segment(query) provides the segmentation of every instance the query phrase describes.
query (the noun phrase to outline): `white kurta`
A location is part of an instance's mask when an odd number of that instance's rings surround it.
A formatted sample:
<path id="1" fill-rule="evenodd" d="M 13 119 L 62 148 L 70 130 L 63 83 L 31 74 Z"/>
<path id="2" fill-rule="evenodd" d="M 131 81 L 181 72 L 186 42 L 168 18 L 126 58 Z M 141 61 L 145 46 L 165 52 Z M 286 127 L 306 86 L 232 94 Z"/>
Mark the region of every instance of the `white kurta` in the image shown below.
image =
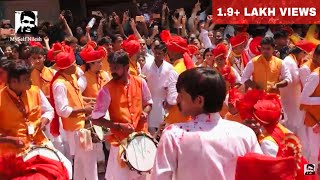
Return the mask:
<path id="1" fill-rule="evenodd" d="M 166 93 L 168 92 L 168 84 L 170 75 L 170 71 L 174 71 L 173 66 L 164 60 L 162 64 L 160 67 L 157 66 L 154 61 L 150 63 L 146 63 L 142 70 L 143 73 L 146 77 L 147 82 L 152 98 L 153 102 L 153 106 L 151 111 L 149 115 L 148 123 L 149 127 L 151 127 L 158 128 L 161 123 L 163 122 L 165 113 L 163 106 L 163 102 L 168 98 L 170 98 L 170 94 Z"/>
<path id="2" fill-rule="evenodd" d="M 186 123 L 180 123 L 171 125 L 166 128 L 162 136 L 158 146 L 155 162 L 151 176 L 151 180 L 172 180 L 173 176 L 177 180 L 231 180 L 235 179 L 236 164 L 238 156 L 242 156 L 249 152 L 253 152 L 262 154 L 262 152 L 254 132 L 249 128 L 239 123 L 222 119 L 218 113 L 213 113 L 211 114 L 200 114 L 191 121 Z"/>
<path id="3" fill-rule="evenodd" d="M 77 180 L 85 179 L 90 180 L 98 180 L 97 165 L 97 159 L 95 151 L 87 151 L 83 150 L 79 143 L 80 139 L 79 135 L 79 131 L 65 131 L 66 137 L 69 147 L 70 151 L 70 155 L 74 155 L 74 179 Z M 69 103 L 67 95 L 67 89 L 63 82 L 57 82 L 53 84 L 53 94 L 55 105 L 55 109 L 58 115 L 65 118 L 69 117 L 73 110 Z M 78 82 L 79 84 L 79 79 Z"/>
<path id="4" fill-rule="evenodd" d="M 311 97 L 314 92 L 319 84 L 320 80 L 319 76 L 318 74 L 314 72 L 315 73 L 311 73 L 303 89 L 301 96 L 301 104 L 310 105 L 320 105 L 320 97 Z M 305 127 L 306 129 L 307 140 L 309 140 L 305 143 L 308 144 L 307 149 L 306 157 L 310 164 L 318 164 L 318 159 L 320 144 L 320 134 L 315 134 L 312 127 Z M 319 110 L 320 112 L 320 107 Z"/>
<path id="5" fill-rule="evenodd" d="M 283 60 L 283 64 L 287 67 L 290 72 L 292 80 L 288 85 L 288 86 L 280 89 L 281 101 L 284 111 L 286 114 L 288 118 L 287 123 L 286 121 L 284 125 L 289 129 L 299 136 L 302 137 L 305 132 L 300 132 L 298 128 L 303 127 L 303 112 L 299 110 L 300 104 L 301 90 L 301 86 L 299 74 L 299 68 L 295 60 L 292 56 L 293 55 L 289 55 Z"/>

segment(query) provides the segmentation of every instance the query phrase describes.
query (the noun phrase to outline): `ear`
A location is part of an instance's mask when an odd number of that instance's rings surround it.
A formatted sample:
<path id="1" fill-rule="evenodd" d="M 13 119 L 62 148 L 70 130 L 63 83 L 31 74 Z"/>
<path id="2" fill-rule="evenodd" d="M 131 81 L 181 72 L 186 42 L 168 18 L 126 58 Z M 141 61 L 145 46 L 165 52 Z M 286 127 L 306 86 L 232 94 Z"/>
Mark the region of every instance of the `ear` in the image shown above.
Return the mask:
<path id="1" fill-rule="evenodd" d="M 202 108 L 204 105 L 204 101 L 205 101 L 203 96 L 198 96 L 196 99 L 196 103 L 198 103 Z"/>

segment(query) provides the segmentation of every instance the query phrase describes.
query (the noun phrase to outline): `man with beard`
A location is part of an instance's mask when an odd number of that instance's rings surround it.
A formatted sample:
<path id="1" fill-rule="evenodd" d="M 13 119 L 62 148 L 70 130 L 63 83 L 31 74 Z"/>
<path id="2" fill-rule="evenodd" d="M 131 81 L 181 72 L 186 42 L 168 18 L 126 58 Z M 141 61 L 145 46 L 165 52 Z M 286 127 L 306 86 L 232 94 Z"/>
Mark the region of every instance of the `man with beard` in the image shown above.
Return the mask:
<path id="1" fill-rule="evenodd" d="M 36 15 L 31 11 L 23 11 L 21 14 L 20 18 L 21 24 L 20 28 L 17 30 L 17 34 L 36 34 L 38 33 L 38 29 L 35 22 L 36 20 Z"/>
<path id="2" fill-rule="evenodd" d="M 111 129 L 111 135 L 107 136 L 107 140 L 111 145 L 107 168 L 106 171 L 106 179 L 145 179 L 145 175 L 139 175 L 136 171 L 131 171 L 129 167 L 123 162 L 119 156 L 123 148 L 119 148 L 120 142 L 129 136 L 132 132 L 148 132 L 147 123 L 147 117 L 151 110 L 153 101 L 152 103 L 151 95 L 146 82 L 143 78 L 129 74 L 129 56 L 125 51 L 119 50 L 109 55 L 108 58 L 111 74 L 113 79 L 106 84 L 100 91 L 98 94 L 96 104 L 92 113 L 92 118 L 95 125 L 107 127 Z M 104 117 L 107 111 L 109 111 L 111 121 L 107 121 Z"/>

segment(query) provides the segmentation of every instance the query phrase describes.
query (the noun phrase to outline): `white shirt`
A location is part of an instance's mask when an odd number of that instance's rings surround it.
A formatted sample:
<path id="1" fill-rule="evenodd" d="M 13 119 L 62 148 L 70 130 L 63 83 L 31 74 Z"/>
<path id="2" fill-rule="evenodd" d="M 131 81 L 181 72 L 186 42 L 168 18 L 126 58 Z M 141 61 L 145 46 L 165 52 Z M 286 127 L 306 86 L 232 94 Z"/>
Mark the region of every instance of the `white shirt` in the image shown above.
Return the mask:
<path id="1" fill-rule="evenodd" d="M 308 66 L 304 64 L 304 65 L 301 66 L 299 70 L 299 73 L 300 81 L 302 85 L 303 88 L 306 84 L 308 78 L 311 73 L 311 71 Z"/>
<path id="2" fill-rule="evenodd" d="M 301 99 L 300 100 L 301 104 L 310 105 L 320 105 L 320 97 L 311 97 L 311 96 L 314 92 L 319 84 L 319 76 L 316 72 L 312 72 L 314 73 L 311 73 L 304 87 L 301 95 Z"/>
<path id="3" fill-rule="evenodd" d="M 235 68 L 231 67 L 231 69 L 235 76 L 236 80 L 235 82 L 237 83 L 241 83 L 241 76 L 240 75 Z"/>
<path id="4" fill-rule="evenodd" d="M 301 89 L 301 85 L 299 75 L 299 68 L 297 62 L 293 59 L 291 55 L 289 55 L 283 60 L 283 64 L 287 67 L 290 73 L 292 80 L 286 87 L 280 89 L 281 100 L 285 114 L 286 113 L 288 117 L 288 128 L 292 128 L 295 127 L 297 128 L 302 126 L 303 124 L 303 115 L 302 111 L 299 110 L 300 105 Z"/>
<path id="5" fill-rule="evenodd" d="M 78 80 L 78 85 L 82 94 L 83 90 L 84 91 L 87 85 L 87 83 L 86 79 L 84 75 L 84 73 L 81 68 L 77 66 L 77 70 L 76 73 Z"/>
<path id="6" fill-rule="evenodd" d="M 92 112 L 91 117 L 94 119 L 98 119 L 102 117 L 104 117 L 108 110 L 112 99 L 110 95 L 109 91 L 105 85 L 99 92 L 98 94 L 96 103 L 93 111 Z M 149 104 L 153 104 L 153 102 L 151 98 L 151 94 L 147 85 L 146 81 L 142 78 L 141 77 L 142 81 L 142 90 L 141 88 L 142 94 L 142 102 L 143 106 L 145 106 Z M 130 81 L 129 82 L 130 84 Z"/>
<path id="7" fill-rule="evenodd" d="M 250 79 L 254 71 L 254 66 L 252 61 L 249 61 L 246 66 L 242 75 L 241 79 L 241 83 L 243 84 L 248 80 Z M 285 80 L 289 83 L 291 83 L 292 79 L 291 81 L 291 76 L 289 71 L 285 64 L 286 63 L 281 63 L 281 69 L 280 76 L 280 80 Z"/>
<path id="8" fill-rule="evenodd" d="M 175 176 L 175 180 L 230 180 L 235 179 L 235 173 L 237 160 L 238 156 L 242 156 L 250 152 L 262 154 L 262 152 L 254 132 L 249 128 L 239 123 L 222 119 L 219 113 L 213 113 L 211 114 L 203 114 L 199 115 L 189 122 L 170 125 L 165 129 L 159 142 L 154 165 L 151 177 L 152 180 L 171 180 Z"/>
<path id="9" fill-rule="evenodd" d="M 170 71 L 174 71 L 173 66 L 164 60 L 160 67 L 159 68 L 156 64 L 154 60 L 152 63 L 146 63 L 142 70 L 142 72 L 146 77 L 147 82 L 152 98 L 153 102 L 153 106 L 151 111 L 149 115 L 149 127 L 159 127 L 160 123 L 162 123 L 164 119 L 165 112 L 163 107 L 163 103 L 167 98 L 169 99 L 176 98 L 176 96 L 172 97 L 166 97 L 171 94 L 166 93 L 168 92 L 168 84 Z"/>
<path id="10" fill-rule="evenodd" d="M 54 116 L 54 110 L 50 103 L 49 102 L 47 98 L 41 90 L 40 91 L 40 102 L 41 114 L 41 118 L 46 118 L 51 122 Z"/>

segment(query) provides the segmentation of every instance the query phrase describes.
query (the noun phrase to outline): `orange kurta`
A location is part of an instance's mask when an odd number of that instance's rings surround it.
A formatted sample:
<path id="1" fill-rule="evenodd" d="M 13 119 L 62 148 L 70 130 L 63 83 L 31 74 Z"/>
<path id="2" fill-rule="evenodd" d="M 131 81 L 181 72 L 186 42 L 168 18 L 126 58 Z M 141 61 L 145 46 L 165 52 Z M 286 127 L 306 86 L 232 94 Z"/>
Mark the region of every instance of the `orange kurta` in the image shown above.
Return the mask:
<path id="1" fill-rule="evenodd" d="M 101 70 L 105 71 L 109 73 L 110 73 L 110 69 L 107 57 L 103 57 L 105 58 L 102 58 L 102 65 Z"/>
<path id="2" fill-rule="evenodd" d="M 173 105 L 169 110 L 168 112 L 168 116 L 165 118 L 165 122 L 168 124 L 180 123 L 181 122 L 186 122 L 192 119 L 189 117 L 183 116 L 179 109 L 177 105 Z M 174 65 L 173 63 L 174 69 L 178 74 L 179 75 L 186 70 L 186 66 L 184 64 L 184 59 L 182 58 L 180 59 L 175 61 Z"/>
<path id="3" fill-rule="evenodd" d="M 280 77 L 281 73 L 282 60 L 276 57 L 272 56 L 271 60 L 269 61 L 268 61 L 261 55 L 252 59 L 253 64 L 254 68 L 253 76 L 253 80 L 259 87 L 267 92 L 271 92 L 271 88 L 274 84 L 279 82 Z M 279 91 L 273 93 L 279 93 Z"/>
<path id="4" fill-rule="evenodd" d="M 304 124 L 308 127 L 313 127 L 315 124 L 320 122 L 320 102 L 319 105 L 307 105 L 301 104 L 300 108 L 306 111 L 304 122 Z M 311 96 L 312 97 L 320 97 L 320 82 L 317 87 Z M 320 77 L 320 68 L 318 68 L 313 71 L 314 72 L 316 72 Z"/>
<path id="5" fill-rule="evenodd" d="M 111 98 L 111 102 L 109 108 L 110 119 L 114 122 L 125 123 L 129 123 L 133 125 L 135 129 L 135 132 L 140 132 L 142 131 L 147 132 L 148 127 L 146 122 L 140 121 L 140 117 L 143 109 L 142 92 L 142 83 L 141 78 L 131 75 L 129 75 L 129 80 L 130 82 L 128 86 L 118 81 L 114 80 L 109 81 L 105 86 L 108 90 Z M 119 145 L 119 142 L 128 137 L 130 134 L 112 129 L 110 131 L 114 134 L 107 137 L 108 142 L 114 145 Z"/>
<path id="6" fill-rule="evenodd" d="M 67 96 L 69 104 L 70 107 L 75 108 L 84 108 L 84 104 L 82 95 L 81 94 L 80 89 L 78 86 L 77 79 L 75 75 L 68 75 L 62 74 L 64 75 L 60 75 L 55 81 L 54 84 L 58 82 L 62 83 L 66 86 L 67 90 Z M 75 131 L 84 128 L 85 120 L 85 115 L 84 113 L 80 113 L 75 117 L 69 117 L 67 118 L 61 117 L 63 126 L 64 129 L 68 131 Z"/>
<path id="7" fill-rule="evenodd" d="M 134 61 L 130 59 L 129 64 L 129 74 L 135 76 L 137 76 L 141 73 L 139 67 L 138 63 L 134 63 Z"/>
<path id="8" fill-rule="evenodd" d="M 17 148 L 15 145 L 6 143 L 0 144 L 0 156 L 7 153 L 14 153 L 18 154 L 29 148 L 31 140 L 37 145 L 39 145 L 48 142 L 43 133 L 40 129 L 41 121 L 41 113 L 40 102 L 41 104 L 40 95 L 40 89 L 32 85 L 30 89 L 22 93 L 21 99 L 25 107 L 27 116 L 25 117 L 21 111 L 20 111 L 15 103 L 12 99 L 20 100 L 19 98 L 13 91 L 6 87 L 0 91 L 0 128 L 0 134 L 7 136 L 20 137 L 26 145 L 21 148 Z M 35 130 L 33 135 L 28 135 L 28 127 L 27 123 L 32 124 Z"/>
<path id="9" fill-rule="evenodd" d="M 55 73 L 55 70 L 52 69 L 47 67 L 44 67 L 41 72 L 39 70 L 35 69 L 32 71 L 31 76 L 32 84 L 39 87 L 47 97 L 48 96 L 50 95 L 50 82 L 52 79 Z"/>
<path id="10" fill-rule="evenodd" d="M 110 79 L 105 71 L 100 70 L 97 74 L 94 74 L 94 73 L 90 71 L 86 71 L 84 74 L 85 77 L 87 81 L 87 85 L 86 88 L 83 93 L 83 96 L 87 97 L 96 98 L 100 89 L 107 83 Z"/>

